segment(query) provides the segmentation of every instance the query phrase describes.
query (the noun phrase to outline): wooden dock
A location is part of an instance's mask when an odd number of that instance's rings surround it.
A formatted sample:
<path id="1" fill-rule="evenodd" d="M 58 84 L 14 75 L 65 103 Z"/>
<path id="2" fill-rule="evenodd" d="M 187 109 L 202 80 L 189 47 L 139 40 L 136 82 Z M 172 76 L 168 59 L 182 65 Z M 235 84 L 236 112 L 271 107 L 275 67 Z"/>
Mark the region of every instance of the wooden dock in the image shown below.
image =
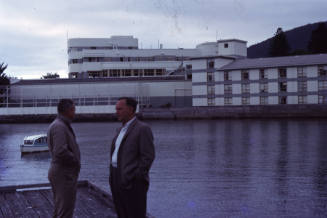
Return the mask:
<path id="1" fill-rule="evenodd" d="M 35 184 L 33 185 L 10 186 L 0 187 L 0 217 L 8 218 L 11 217 L 24 217 L 29 218 L 42 217 L 40 218 L 52 217 L 53 209 L 53 196 L 50 184 Z M 78 184 L 78 189 L 74 217 L 101 217 L 113 218 L 117 217 L 114 207 L 111 195 L 103 191 L 87 181 L 80 181 Z"/>

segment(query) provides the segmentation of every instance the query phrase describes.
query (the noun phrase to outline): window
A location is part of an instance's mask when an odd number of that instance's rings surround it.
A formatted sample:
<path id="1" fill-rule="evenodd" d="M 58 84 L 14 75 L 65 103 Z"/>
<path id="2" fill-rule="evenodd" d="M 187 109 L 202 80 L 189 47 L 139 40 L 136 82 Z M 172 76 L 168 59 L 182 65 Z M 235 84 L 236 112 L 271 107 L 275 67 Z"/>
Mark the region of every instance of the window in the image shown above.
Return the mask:
<path id="1" fill-rule="evenodd" d="M 306 92 L 307 90 L 307 82 L 305 81 L 298 81 L 298 92 Z"/>
<path id="2" fill-rule="evenodd" d="M 188 70 L 192 70 L 192 66 L 193 65 L 189 64 L 187 65 L 186 66 L 187 71 Z"/>
<path id="3" fill-rule="evenodd" d="M 250 103 L 250 97 L 242 97 L 242 105 L 249 105 Z"/>
<path id="4" fill-rule="evenodd" d="M 250 84 L 242 84 L 242 93 L 250 93 Z"/>
<path id="5" fill-rule="evenodd" d="M 144 69 L 138 69 L 138 73 L 140 77 L 144 76 Z"/>
<path id="6" fill-rule="evenodd" d="M 225 97 L 224 100 L 224 104 L 227 105 L 232 105 L 232 98 L 230 97 Z"/>
<path id="7" fill-rule="evenodd" d="M 318 98 L 318 104 L 327 104 L 327 96 L 319 95 Z"/>
<path id="8" fill-rule="evenodd" d="M 326 90 L 327 90 L 327 80 L 325 81 L 319 81 L 318 84 L 318 89 L 319 91 Z"/>
<path id="9" fill-rule="evenodd" d="M 287 97 L 285 96 L 280 96 L 279 99 L 279 104 L 287 104 Z"/>
<path id="10" fill-rule="evenodd" d="M 224 74 L 224 81 L 229 81 L 230 80 L 229 76 L 229 72 L 227 71 L 225 71 Z"/>
<path id="11" fill-rule="evenodd" d="M 124 72 L 124 74 L 123 75 L 127 77 L 131 76 L 131 70 L 125 69 L 127 70 L 123 70 Z"/>
<path id="12" fill-rule="evenodd" d="M 241 72 L 242 80 L 248 80 L 249 78 L 249 72 L 247 71 L 243 71 Z"/>
<path id="13" fill-rule="evenodd" d="M 279 91 L 282 92 L 286 92 L 287 90 L 287 82 L 280 82 L 279 85 Z"/>
<path id="14" fill-rule="evenodd" d="M 307 68 L 303 67 L 298 67 L 297 70 L 298 78 L 306 77 L 307 75 L 306 74 L 306 70 L 305 69 Z"/>
<path id="15" fill-rule="evenodd" d="M 320 65 L 322 66 L 318 66 L 318 75 L 321 76 L 327 76 L 327 65 Z"/>
<path id="16" fill-rule="evenodd" d="M 228 43 L 224 43 L 224 48 L 228 48 L 229 47 Z"/>
<path id="17" fill-rule="evenodd" d="M 207 75 L 207 81 L 210 82 L 214 81 L 214 74 L 212 72 L 208 72 Z"/>
<path id="18" fill-rule="evenodd" d="M 89 78 L 96 78 L 100 77 L 100 72 L 96 71 L 88 71 L 88 74 Z"/>
<path id="19" fill-rule="evenodd" d="M 162 69 L 156 69 L 156 75 L 160 76 L 163 75 L 164 70 Z"/>
<path id="20" fill-rule="evenodd" d="M 224 87 L 224 94 L 232 94 L 232 84 L 225 84 Z"/>
<path id="21" fill-rule="evenodd" d="M 208 106 L 214 106 L 215 104 L 215 99 L 213 98 L 208 98 Z"/>
<path id="22" fill-rule="evenodd" d="M 103 70 L 103 77 L 108 77 L 108 70 Z"/>
<path id="23" fill-rule="evenodd" d="M 208 64 L 208 68 L 214 68 L 214 61 L 209 61 Z"/>
<path id="24" fill-rule="evenodd" d="M 265 69 L 260 69 L 259 73 L 260 79 L 267 79 L 268 78 L 267 71 L 266 73 Z"/>
<path id="25" fill-rule="evenodd" d="M 307 102 L 307 96 L 298 96 L 298 104 L 306 104 Z"/>
<path id="26" fill-rule="evenodd" d="M 268 97 L 264 96 L 260 96 L 260 105 L 264 105 L 268 104 Z"/>
<path id="27" fill-rule="evenodd" d="M 78 78 L 78 72 L 72 72 L 68 75 L 70 75 L 70 78 Z"/>
<path id="28" fill-rule="evenodd" d="M 139 76 L 139 70 L 138 69 L 134 69 L 133 72 L 134 77 L 135 76 Z"/>
<path id="29" fill-rule="evenodd" d="M 154 69 L 145 69 L 144 72 L 144 76 L 154 76 Z"/>
<path id="30" fill-rule="evenodd" d="M 209 86 L 208 85 L 207 90 L 208 95 L 214 95 L 215 93 L 215 86 Z"/>
<path id="31" fill-rule="evenodd" d="M 109 76 L 112 77 L 119 77 L 120 75 L 120 70 L 116 70 L 114 69 L 115 70 L 110 70 L 109 72 Z"/>
<path id="32" fill-rule="evenodd" d="M 98 62 L 98 58 L 96 57 L 88 57 L 87 60 L 89 62 Z"/>
<path id="33" fill-rule="evenodd" d="M 265 93 L 268 92 L 268 83 L 260 83 L 259 88 L 261 93 Z"/>
<path id="34" fill-rule="evenodd" d="M 279 73 L 279 78 L 286 78 L 287 76 L 287 72 L 286 68 L 280 68 L 278 69 Z"/>

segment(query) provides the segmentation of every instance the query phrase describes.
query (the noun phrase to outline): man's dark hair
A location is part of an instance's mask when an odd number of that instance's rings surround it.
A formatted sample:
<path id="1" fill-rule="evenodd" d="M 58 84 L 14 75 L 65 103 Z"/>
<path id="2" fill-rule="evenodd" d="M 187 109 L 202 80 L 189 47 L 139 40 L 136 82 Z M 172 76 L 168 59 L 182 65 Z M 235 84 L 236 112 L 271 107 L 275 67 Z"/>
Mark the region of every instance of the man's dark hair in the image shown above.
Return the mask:
<path id="1" fill-rule="evenodd" d="M 74 102 L 70 99 L 61 99 L 58 104 L 57 107 L 58 114 L 59 112 L 60 114 L 65 112 L 70 109 L 70 108 L 74 106 Z"/>
<path id="2" fill-rule="evenodd" d="M 121 97 L 117 100 L 124 100 L 126 101 L 126 105 L 132 107 L 134 112 L 136 111 L 136 108 L 138 103 L 134 98 L 128 97 Z"/>

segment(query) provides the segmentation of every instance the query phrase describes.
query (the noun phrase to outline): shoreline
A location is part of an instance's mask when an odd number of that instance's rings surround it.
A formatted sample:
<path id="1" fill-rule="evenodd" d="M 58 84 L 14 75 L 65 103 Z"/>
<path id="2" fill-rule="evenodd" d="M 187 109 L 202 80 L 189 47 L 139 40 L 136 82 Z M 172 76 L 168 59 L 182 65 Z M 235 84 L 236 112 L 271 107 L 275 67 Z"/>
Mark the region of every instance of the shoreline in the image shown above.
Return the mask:
<path id="1" fill-rule="evenodd" d="M 299 118 L 304 119 L 323 118 L 323 119 L 327 118 L 327 105 L 271 105 L 267 106 L 263 105 L 255 106 L 238 106 L 204 107 L 167 108 L 143 108 L 137 115 L 139 119 L 144 120 L 193 120 L 206 119 L 210 120 L 215 119 L 273 119 L 286 118 L 297 119 Z M 0 115 L 0 123 L 50 123 L 57 116 L 53 114 L 35 114 L 33 115 Z M 76 114 L 75 122 L 98 122 L 117 121 L 115 114 L 109 113 L 105 114 Z"/>

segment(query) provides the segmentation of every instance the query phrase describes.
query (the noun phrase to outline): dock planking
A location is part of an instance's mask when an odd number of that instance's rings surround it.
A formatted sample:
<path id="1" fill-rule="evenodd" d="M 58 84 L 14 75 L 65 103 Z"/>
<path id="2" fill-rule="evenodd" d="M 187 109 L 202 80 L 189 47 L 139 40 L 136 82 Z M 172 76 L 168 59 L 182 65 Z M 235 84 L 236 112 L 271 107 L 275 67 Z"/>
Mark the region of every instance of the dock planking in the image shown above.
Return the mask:
<path id="1" fill-rule="evenodd" d="M 36 184 L 32 185 L 0 187 L 0 218 L 17 217 L 31 218 L 38 217 L 52 217 L 53 209 L 53 196 L 49 184 Z M 91 217 L 99 217 L 116 218 L 117 216 L 113 206 L 111 195 L 110 195 L 87 181 L 80 181 L 78 185 L 78 189 L 74 217 L 82 218 Z"/>

